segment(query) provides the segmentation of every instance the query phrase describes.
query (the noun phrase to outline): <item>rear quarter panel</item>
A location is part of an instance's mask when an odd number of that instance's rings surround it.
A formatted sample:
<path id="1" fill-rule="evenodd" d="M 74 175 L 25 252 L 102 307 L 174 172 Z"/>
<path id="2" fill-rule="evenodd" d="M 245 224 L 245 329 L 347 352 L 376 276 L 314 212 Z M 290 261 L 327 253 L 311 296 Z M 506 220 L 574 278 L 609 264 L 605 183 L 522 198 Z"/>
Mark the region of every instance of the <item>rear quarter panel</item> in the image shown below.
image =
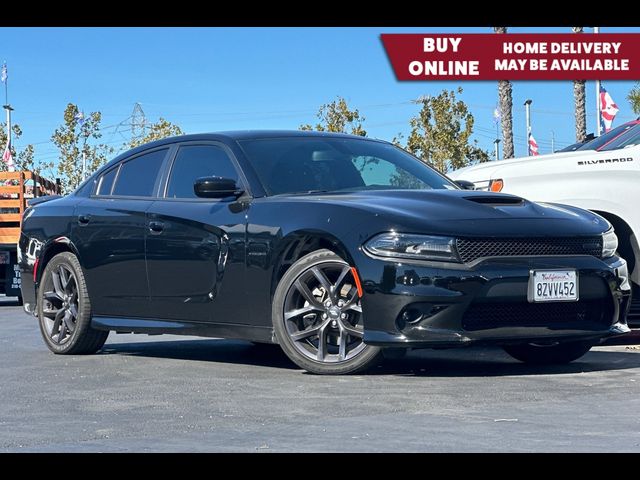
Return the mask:
<path id="1" fill-rule="evenodd" d="M 18 262 L 22 279 L 22 294 L 25 306 L 28 311 L 34 311 L 37 286 L 37 281 L 44 267 L 44 260 L 56 249 L 65 249 L 76 250 L 69 238 L 70 227 L 77 202 L 77 198 L 73 196 L 68 196 L 37 205 L 26 210 L 23 218 L 21 234 L 18 246 Z M 34 268 L 37 262 L 38 272 L 34 281 Z"/>

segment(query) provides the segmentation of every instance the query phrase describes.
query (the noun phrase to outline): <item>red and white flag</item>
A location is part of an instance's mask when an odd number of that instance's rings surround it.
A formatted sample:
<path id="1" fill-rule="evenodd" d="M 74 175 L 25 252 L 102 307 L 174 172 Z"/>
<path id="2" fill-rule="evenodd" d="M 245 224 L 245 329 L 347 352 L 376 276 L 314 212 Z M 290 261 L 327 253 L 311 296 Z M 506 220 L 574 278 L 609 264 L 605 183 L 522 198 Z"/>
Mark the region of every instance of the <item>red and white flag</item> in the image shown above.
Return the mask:
<path id="1" fill-rule="evenodd" d="M 539 150 L 538 145 L 532 134 L 529 134 L 529 138 L 528 142 L 529 148 L 529 154 L 532 156 L 538 156 L 539 154 Z"/>
<path id="2" fill-rule="evenodd" d="M 7 166 L 7 170 L 10 171 L 15 171 L 15 164 L 13 160 L 11 149 L 11 143 L 10 139 L 9 139 L 5 148 L 4 152 L 2 156 L 2 160 Z"/>
<path id="3" fill-rule="evenodd" d="M 605 133 L 611 130 L 612 124 L 619 109 L 608 92 L 603 88 L 605 87 L 600 86 L 600 104 L 601 116 L 600 120 L 602 129 Z"/>

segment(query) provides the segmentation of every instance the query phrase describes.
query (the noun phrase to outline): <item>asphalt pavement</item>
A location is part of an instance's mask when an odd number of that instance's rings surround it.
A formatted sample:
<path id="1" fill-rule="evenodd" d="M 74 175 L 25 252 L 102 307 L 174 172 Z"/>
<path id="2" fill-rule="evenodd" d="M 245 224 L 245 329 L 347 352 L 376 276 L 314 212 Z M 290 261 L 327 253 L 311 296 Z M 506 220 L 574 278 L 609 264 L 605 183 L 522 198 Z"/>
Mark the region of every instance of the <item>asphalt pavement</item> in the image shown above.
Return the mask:
<path id="1" fill-rule="evenodd" d="M 405 359 L 388 361 L 368 374 L 344 377 L 322 377 L 305 373 L 293 365 L 276 346 L 256 346 L 243 341 L 171 336 L 111 335 L 101 353 L 89 356 L 55 356 L 45 348 L 35 319 L 24 314 L 14 302 L 0 300 L 0 452 L 127 452 L 200 451 L 225 452 L 448 452 L 452 451 L 493 452 L 640 451 L 640 347 L 624 346 L 596 347 L 580 361 L 561 367 L 530 367 L 517 362 L 496 348 L 411 352 Z"/>

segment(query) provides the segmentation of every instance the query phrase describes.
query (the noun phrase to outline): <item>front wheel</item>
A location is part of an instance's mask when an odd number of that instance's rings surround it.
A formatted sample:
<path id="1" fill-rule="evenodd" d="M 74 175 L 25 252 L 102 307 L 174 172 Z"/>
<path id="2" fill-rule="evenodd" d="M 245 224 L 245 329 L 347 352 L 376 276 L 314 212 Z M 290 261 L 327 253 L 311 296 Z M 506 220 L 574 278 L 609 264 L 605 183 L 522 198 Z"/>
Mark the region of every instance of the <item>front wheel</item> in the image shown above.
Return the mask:
<path id="1" fill-rule="evenodd" d="M 322 249 L 307 255 L 296 262 L 285 274 L 280 281 L 274 295 L 272 316 L 274 329 L 280 346 L 288 357 L 300 367 L 310 372 L 320 374 L 347 374 L 361 372 L 377 363 L 382 357 L 382 349 L 363 343 L 364 335 L 361 304 L 351 267 L 335 253 Z"/>
<path id="2" fill-rule="evenodd" d="M 510 355 L 516 359 L 526 363 L 543 365 L 560 364 L 569 363 L 585 355 L 591 348 L 593 344 L 586 342 L 570 342 L 550 345 L 532 343 L 528 344 L 505 346 L 502 348 Z"/>
<path id="3" fill-rule="evenodd" d="M 102 347 L 106 340 L 109 332 L 97 330 L 91 327 L 91 305 L 83 273 L 77 258 L 72 253 L 64 252 L 53 257 L 44 270 L 41 283 L 38 290 L 37 310 L 41 332 L 46 344 L 51 351 L 57 354 L 87 354 L 94 353 Z"/>

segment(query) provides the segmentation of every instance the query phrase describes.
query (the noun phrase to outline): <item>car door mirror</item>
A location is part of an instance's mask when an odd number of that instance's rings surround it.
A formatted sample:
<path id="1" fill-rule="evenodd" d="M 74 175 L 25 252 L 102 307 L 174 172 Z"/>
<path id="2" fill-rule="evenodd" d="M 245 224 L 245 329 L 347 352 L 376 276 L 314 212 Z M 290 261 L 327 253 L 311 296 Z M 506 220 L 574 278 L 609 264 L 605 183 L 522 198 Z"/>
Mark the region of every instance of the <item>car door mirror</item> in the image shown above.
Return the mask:
<path id="1" fill-rule="evenodd" d="M 467 190 L 475 190 L 475 185 L 473 182 L 464 180 L 458 180 L 453 182 L 462 189 Z"/>
<path id="2" fill-rule="evenodd" d="M 242 194 L 242 190 L 237 187 L 235 180 L 221 177 L 202 177 L 197 179 L 194 184 L 194 191 L 197 196 L 203 198 L 222 198 L 232 196 L 237 197 Z"/>

